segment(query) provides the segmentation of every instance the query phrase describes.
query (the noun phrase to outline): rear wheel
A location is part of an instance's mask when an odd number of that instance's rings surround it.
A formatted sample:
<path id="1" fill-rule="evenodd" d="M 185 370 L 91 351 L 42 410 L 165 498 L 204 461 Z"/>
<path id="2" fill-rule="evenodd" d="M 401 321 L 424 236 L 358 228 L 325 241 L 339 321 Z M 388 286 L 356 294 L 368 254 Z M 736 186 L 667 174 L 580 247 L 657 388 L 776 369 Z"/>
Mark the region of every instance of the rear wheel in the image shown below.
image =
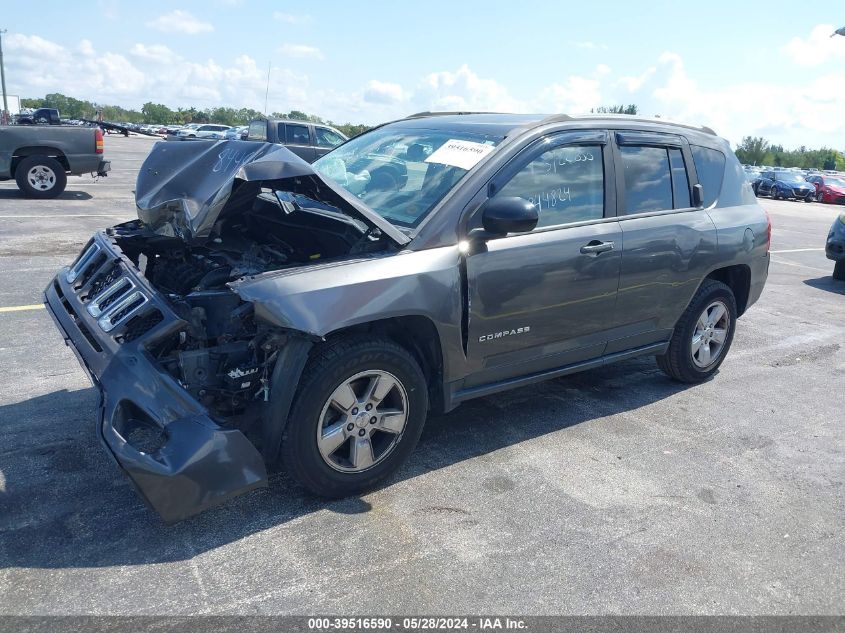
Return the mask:
<path id="1" fill-rule="evenodd" d="M 428 410 L 427 385 L 419 365 L 405 349 L 387 339 L 354 337 L 327 344 L 310 360 L 304 371 L 282 442 L 283 465 L 293 477 L 314 493 L 328 497 L 342 497 L 362 493 L 399 468 L 413 450 L 420 436 Z"/>
<path id="2" fill-rule="evenodd" d="M 18 188 L 29 198 L 47 199 L 54 198 L 62 193 L 65 189 L 67 181 L 64 166 L 55 159 L 48 156 L 35 155 L 25 158 L 18 164 L 15 170 L 15 177 Z"/>
<path id="3" fill-rule="evenodd" d="M 688 383 L 699 383 L 711 377 L 722 363 L 731 345 L 734 334 L 737 315 L 736 301 L 730 287 L 718 281 L 707 278 L 701 285 L 676 325 L 668 350 L 664 355 L 656 357 L 659 367 L 673 379 Z"/>
<path id="4" fill-rule="evenodd" d="M 845 280 L 845 260 L 835 262 L 834 270 L 832 276 L 835 280 Z"/>

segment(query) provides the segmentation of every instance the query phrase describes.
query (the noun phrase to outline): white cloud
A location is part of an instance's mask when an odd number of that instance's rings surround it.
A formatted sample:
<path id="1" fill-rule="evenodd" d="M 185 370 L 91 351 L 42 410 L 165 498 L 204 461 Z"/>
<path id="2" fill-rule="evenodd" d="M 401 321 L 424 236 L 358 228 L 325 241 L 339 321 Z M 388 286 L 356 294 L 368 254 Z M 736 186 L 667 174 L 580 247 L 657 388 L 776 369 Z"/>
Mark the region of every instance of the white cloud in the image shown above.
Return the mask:
<path id="1" fill-rule="evenodd" d="M 363 96 L 364 101 L 379 104 L 395 104 L 403 102 L 407 97 L 401 85 L 394 83 L 372 80 L 367 83 L 364 89 Z"/>
<path id="2" fill-rule="evenodd" d="M 608 65 L 604 64 L 599 64 L 596 68 L 595 70 L 598 75 L 606 75 L 611 73 L 611 69 Z"/>
<path id="3" fill-rule="evenodd" d="M 278 49 L 280 54 L 288 57 L 297 58 L 311 58 L 321 60 L 325 58 L 319 48 L 313 46 L 297 44 L 284 44 Z"/>
<path id="4" fill-rule="evenodd" d="M 635 76 L 624 76 L 620 78 L 618 83 L 626 88 L 630 92 L 636 92 L 641 89 L 646 82 L 656 73 L 657 69 L 656 67 L 648 67 L 642 74 Z"/>
<path id="5" fill-rule="evenodd" d="M 423 109 L 457 111 L 469 110 L 474 111 L 501 111 L 526 112 L 527 104 L 511 96 L 506 88 L 494 80 L 481 78 L 465 64 L 455 72 L 445 71 L 432 73 L 425 77 L 415 92 L 415 100 L 424 105 Z"/>
<path id="6" fill-rule="evenodd" d="M 281 12 L 276 10 L 273 14 L 274 19 L 283 23 L 290 24 L 299 24 L 304 23 L 310 20 L 310 16 L 306 15 L 297 15 Z"/>
<path id="7" fill-rule="evenodd" d="M 539 110 L 546 112 L 576 114 L 587 113 L 592 109 L 602 104 L 602 97 L 599 80 L 574 76 L 569 78 L 563 83 L 555 83 L 542 90 L 539 97 Z"/>
<path id="8" fill-rule="evenodd" d="M 137 43 L 130 50 L 130 54 L 134 57 L 140 60 L 160 65 L 169 65 L 181 60 L 168 46 L 158 44 L 148 45 Z"/>
<path id="9" fill-rule="evenodd" d="M 810 67 L 821 65 L 829 61 L 845 60 L 845 38 L 831 36 L 836 27 L 829 24 L 822 24 L 813 28 L 809 36 L 805 39 L 798 37 L 792 38 L 782 49 L 789 59 L 797 65 Z"/>
<path id="10" fill-rule="evenodd" d="M 203 62 L 187 60 L 162 44 L 136 44 L 129 46 L 125 55 L 109 51 L 95 54 L 91 43 L 83 41 L 72 50 L 37 36 L 12 34 L 4 40 L 7 69 L 7 86 L 11 93 L 34 97 L 56 92 L 97 103 L 115 104 L 138 109 L 144 102 L 153 101 L 165 104 L 173 108 L 194 106 L 199 108 L 223 106 L 247 107 L 263 111 L 268 69 L 245 54 L 222 64 L 212 59 Z M 308 77 L 288 69 L 274 67 L 271 72 L 269 95 L 269 110 L 287 110 L 293 108 L 318 111 L 307 99 Z"/>
<path id="11" fill-rule="evenodd" d="M 194 35 L 214 31 L 213 25 L 196 17 L 189 12 L 177 9 L 164 14 L 153 20 L 146 23 L 148 27 L 167 33 L 179 33 L 189 35 Z"/>

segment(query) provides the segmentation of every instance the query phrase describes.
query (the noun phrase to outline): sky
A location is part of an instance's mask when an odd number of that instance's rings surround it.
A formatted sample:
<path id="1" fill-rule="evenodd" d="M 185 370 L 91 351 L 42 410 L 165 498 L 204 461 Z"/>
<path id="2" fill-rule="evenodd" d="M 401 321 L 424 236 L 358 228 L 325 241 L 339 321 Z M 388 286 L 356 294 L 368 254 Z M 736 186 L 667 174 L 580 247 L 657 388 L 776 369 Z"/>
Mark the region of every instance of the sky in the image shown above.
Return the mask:
<path id="1" fill-rule="evenodd" d="M 134 2 L 123 0 L 76 0 L 73 10 L 31 10 L 26 2 L 13 2 L 0 14 L 8 93 L 27 98 L 58 92 L 81 99 L 136 108 L 149 101 L 175 107 L 250 107 L 267 112 L 299 110 L 335 121 L 374 124 L 426 110 L 471 110 L 578 114 L 603 105 L 636 103 L 641 114 L 708 126 L 735 144 L 748 134 L 791 148 L 829 146 L 845 151 L 845 37 L 829 35 L 845 23 L 844 0 L 817 0 L 809 10 L 793 0 L 768 2 L 627 0 L 595 3 L 543 0 L 432 0 L 412 2 L 380 0 L 337 1 L 183 0 Z"/>

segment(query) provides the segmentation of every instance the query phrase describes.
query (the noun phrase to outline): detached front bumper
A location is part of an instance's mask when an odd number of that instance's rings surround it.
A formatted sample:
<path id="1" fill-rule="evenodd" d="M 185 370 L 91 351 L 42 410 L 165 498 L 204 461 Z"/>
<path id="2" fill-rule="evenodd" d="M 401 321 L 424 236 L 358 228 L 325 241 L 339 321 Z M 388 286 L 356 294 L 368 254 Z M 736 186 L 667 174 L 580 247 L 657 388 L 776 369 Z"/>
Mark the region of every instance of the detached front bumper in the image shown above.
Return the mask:
<path id="1" fill-rule="evenodd" d="M 149 505 L 167 522 L 178 521 L 247 491 L 267 485 L 266 469 L 260 453 L 239 430 L 223 428 L 214 422 L 205 408 L 185 391 L 173 377 L 160 369 L 146 348 L 181 329 L 183 323 L 105 233 L 98 233 L 71 268 L 64 268 L 44 291 L 45 304 L 65 339 L 101 394 L 97 427 L 99 437 Z"/>

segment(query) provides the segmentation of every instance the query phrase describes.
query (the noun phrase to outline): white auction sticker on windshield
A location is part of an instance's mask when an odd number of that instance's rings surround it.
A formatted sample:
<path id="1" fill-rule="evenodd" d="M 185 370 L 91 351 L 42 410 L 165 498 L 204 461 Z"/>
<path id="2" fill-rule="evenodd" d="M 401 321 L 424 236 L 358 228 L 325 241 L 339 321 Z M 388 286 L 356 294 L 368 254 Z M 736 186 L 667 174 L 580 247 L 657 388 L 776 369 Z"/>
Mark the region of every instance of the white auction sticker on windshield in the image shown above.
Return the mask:
<path id="1" fill-rule="evenodd" d="M 443 164 L 458 167 L 462 169 L 468 170 L 475 166 L 479 161 L 495 149 L 493 145 L 462 140 L 454 139 L 450 139 L 425 159 L 425 162 Z"/>

